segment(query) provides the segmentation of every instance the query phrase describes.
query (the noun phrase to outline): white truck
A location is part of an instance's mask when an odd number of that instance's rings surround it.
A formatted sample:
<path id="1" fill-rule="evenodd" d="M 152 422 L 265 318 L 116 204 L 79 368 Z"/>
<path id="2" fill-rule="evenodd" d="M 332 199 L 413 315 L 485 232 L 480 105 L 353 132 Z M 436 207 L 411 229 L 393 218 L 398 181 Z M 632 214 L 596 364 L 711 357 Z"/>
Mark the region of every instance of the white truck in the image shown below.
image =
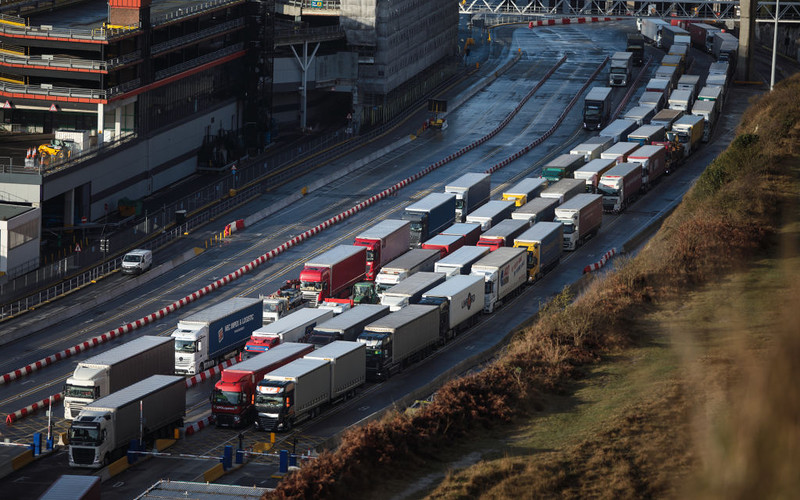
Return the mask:
<path id="1" fill-rule="evenodd" d="M 379 296 L 386 290 L 397 284 L 408 277 L 418 272 L 424 271 L 426 272 L 433 271 L 435 263 L 440 259 L 440 251 L 436 249 L 414 249 L 409 251 L 387 264 L 383 266 L 375 281 L 376 290 Z"/>
<path id="2" fill-rule="evenodd" d="M 147 449 L 152 439 L 160 435 L 172 436 L 174 429 L 182 428 L 186 402 L 186 382 L 184 377 L 167 375 L 154 375 L 121 390 L 99 399 L 84 407 L 76 419 L 72 421 L 68 432 L 69 444 L 69 466 L 75 467 L 101 468 L 122 457 L 133 440 L 143 439 L 140 449 Z"/>
<path id="3" fill-rule="evenodd" d="M 64 419 L 71 420 L 77 417 L 83 407 L 97 399 L 101 398 L 139 381 L 151 375 L 160 374 L 172 374 L 174 370 L 174 351 L 172 338 L 167 337 L 143 336 L 78 363 L 71 377 L 67 378 L 64 390 Z"/>
<path id="4" fill-rule="evenodd" d="M 679 78 L 677 86 L 677 90 L 688 90 L 692 92 L 693 99 L 697 97 L 698 92 L 700 88 L 699 84 L 700 80 L 700 76 L 698 75 L 684 74 Z"/>
<path id="5" fill-rule="evenodd" d="M 593 193 L 597 192 L 598 183 L 603 174 L 616 164 L 616 160 L 612 159 L 605 159 L 599 158 L 591 161 L 573 173 L 574 179 L 581 179 L 585 181 L 586 185 L 585 191 L 588 193 Z"/>
<path id="6" fill-rule="evenodd" d="M 250 358 L 286 342 L 304 342 L 306 337 L 311 334 L 317 325 L 333 318 L 334 314 L 332 309 L 302 308 L 274 322 L 253 331 L 242 352 L 242 361 Z"/>
<path id="7" fill-rule="evenodd" d="M 489 248 L 485 247 L 471 246 L 466 246 L 457 250 L 443 259 L 435 263 L 434 271 L 438 273 L 444 273 L 447 280 L 455 276 L 469 274 L 473 263 L 489 253 Z"/>
<path id="8" fill-rule="evenodd" d="M 592 143 L 582 143 L 577 145 L 571 149 L 569 154 L 583 157 L 585 162 L 588 162 L 599 157 L 601 153 L 607 149 L 613 142 L 609 141 L 608 147 L 606 144 Z"/>
<path id="9" fill-rule="evenodd" d="M 544 198 L 540 197 L 529 202 L 512 213 L 512 219 L 528 220 L 531 225 L 544 221 L 552 221 L 554 217 L 554 212 L 555 208 L 560 202 L 558 198 Z"/>
<path id="10" fill-rule="evenodd" d="M 524 178 L 513 186 L 503 191 L 502 199 L 508 201 L 514 201 L 516 207 L 520 207 L 536 197 L 541 191 L 547 187 L 547 181 L 542 178 Z"/>
<path id="11" fill-rule="evenodd" d="M 279 319 L 295 309 L 304 305 L 301 291 L 297 288 L 287 286 L 268 296 L 261 295 L 263 313 L 262 324 L 266 325 Z"/>
<path id="12" fill-rule="evenodd" d="M 356 342 L 336 341 L 265 375 L 264 379 L 258 383 L 255 404 L 257 414 L 256 429 L 264 431 L 288 431 L 298 423 L 315 417 L 327 406 L 343 400 L 355 394 L 356 390 L 365 383 L 366 378 L 365 345 Z"/>
<path id="13" fill-rule="evenodd" d="M 504 302 L 506 298 L 516 293 L 527 281 L 526 250 L 522 248 L 501 247 L 480 260 L 473 265 L 471 274 L 484 278 L 484 312 L 491 313 Z"/>
<path id="14" fill-rule="evenodd" d="M 445 193 L 451 193 L 456 196 L 455 205 L 455 222 L 461 223 L 465 221 L 466 215 L 482 205 L 489 201 L 490 191 L 490 174 L 480 173 L 467 173 L 445 185 Z"/>
<path id="15" fill-rule="evenodd" d="M 670 109 L 682 111 L 688 113 L 693 103 L 692 91 L 688 90 L 675 89 L 670 95 L 668 103 L 669 110 Z"/>
<path id="16" fill-rule="evenodd" d="M 491 228 L 492 226 L 505 219 L 509 218 L 511 213 L 515 207 L 515 202 L 506 200 L 492 200 L 466 216 L 466 222 L 481 224 L 481 231 L 484 232 Z"/>
<path id="17" fill-rule="evenodd" d="M 627 86 L 631 79 L 632 67 L 632 61 L 633 52 L 615 52 L 610 61 L 609 79 L 608 81 L 610 86 Z"/>
<path id="18" fill-rule="evenodd" d="M 636 122 L 631 120 L 616 119 L 598 133 L 603 137 L 609 137 L 613 139 L 615 143 L 617 142 L 624 141 L 628 134 L 636 128 Z"/>
<path id="19" fill-rule="evenodd" d="M 446 341 L 454 337 L 463 329 L 471 325 L 483 309 L 484 303 L 484 280 L 481 276 L 467 275 L 459 275 L 425 292 L 420 302 L 421 305 L 431 305 L 439 307 L 439 315 L 440 323 L 439 334 L 442 341 Z"/>
<path id="20" fill-rule="evenodd" d="M 555 221 L 564 223 L 563 234 L 563 249 L 570 251 L 575 250 L 586 240 L 597 234 L 601 226 L 603 213 L 602 194 L 580 194 L 557 207 L 555 211 Z"/>
<path id="21" fill-rule="evenodd" d="M 619 163 L 626 162 L 628 155 L 629 155 L 641 146 L 637 143 L 627 142 L 619 142 L 601 155 L 601 159 L 613 160 Z"/>
<path id="22" fill-rule="evenodd" d="M 551 185 L 540 194 L 540 198 L 551 199 L 556 199 L 559 203 L 563 203 L 565 201 L 578 194 L 585 192 L 585 182 L 582 180 L 571 178 L 564 178 Z"/>
<path id="23" fill-rule="evenodd" d="M 692 115 L 704 117 L 703 135 L 702 140 L 704 142 L 708 142 L 711 136 L 712 130 L 716 122 L 718 115 L 718 109 L 717 102 L 711 101 L 698 100 L 694 104 L 691 111 Z"/>
<path id="24" fill-rule="evenodd" d="M 654 116 L 657 110 L 655 105 L 652 104 L 648 105 L 640 105 L 633 108 L 627 112 L 623 118 L 627 120 L 635 121 L 638 126 L 640 126 L 649 123 L 650 119 Z"/>
<path id="25" fill-rule="evenodd" d="M 178 321 L 177 328 L 171 335 L 175 343 L 175 374 L 192 375 L 199 373 L 223 360 L 234 356 L 247 342 L 252 332 L 262 326 L 263 303 L 261 298 L 253 298 L 235 297 L 190 315 Z"/>
<path id="26" fill-rule="evenodd" d="M 381 301 L 381 305 L 389 306 L 391 311 L 394 312 L 409 305 L 418 303 L 424 293 L 430 289 L 445 281 L 445 277 L 444 273 L 432 272 L 419 272 L 401 282 L 393 287 L 386 290 L 383 295 Z"/>
<path id="27" fill-rule="evenodd" d="M 377 320 L 391 312 L 388 306 L 376 304 L 360 304 L 352 309 L 327 321 L 321 323 L 315 327 L 308 341 L 317 347 L 321 347 L 337 340 L 351 341 L 355 341 L 363 330 L 364 326 Z"/>

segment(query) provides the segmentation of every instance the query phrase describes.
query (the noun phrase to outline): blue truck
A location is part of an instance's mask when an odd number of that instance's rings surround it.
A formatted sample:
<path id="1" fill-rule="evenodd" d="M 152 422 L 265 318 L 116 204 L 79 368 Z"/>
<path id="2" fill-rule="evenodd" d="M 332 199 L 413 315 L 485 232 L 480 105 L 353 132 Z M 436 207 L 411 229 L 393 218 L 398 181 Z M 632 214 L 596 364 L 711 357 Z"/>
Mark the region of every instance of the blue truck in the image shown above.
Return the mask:
<path id="1" fill-rule="evenodd" d="M 176 330 L 171 335 L 175 343 L 175 373 L 190 375 L 199 373 L 223 360 L 233 356 L 241 349 L 250 338 L 252 332 L 261 327 L 263 313 L 262 300 L 257 298 L 235 297 L 179 320 Z"/>
<path id="2" fill-rule="evenodd" d="M 454 223 L 456 194 L 450 193 L 431 193 L 421 200 L 405 208 L 402 218 L 411 222 L 410 248 L 419 248 L 423 242 L 440 232 Z"/>

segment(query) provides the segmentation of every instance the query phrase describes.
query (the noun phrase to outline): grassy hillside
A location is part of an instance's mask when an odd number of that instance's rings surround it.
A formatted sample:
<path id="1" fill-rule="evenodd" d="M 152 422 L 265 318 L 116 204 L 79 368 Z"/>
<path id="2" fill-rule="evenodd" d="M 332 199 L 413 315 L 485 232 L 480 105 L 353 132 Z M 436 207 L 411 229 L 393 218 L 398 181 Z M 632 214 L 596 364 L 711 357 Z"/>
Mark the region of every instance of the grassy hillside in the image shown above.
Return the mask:
<path id="1" fill-rule="evenodd" d="M 386 477 L 414 478 L 427 466 L 447 460 L 448 450 L 465 455 L 465 463 L 479 462 L 461 473 L 453 472 L 431 496 L 439 498 L 533 496 L 679 496 L 684 489 L 708 497 L 758 491 L 760 477 L 768 477 L 778 489 L 796 480 L 797 460 L 779 460 L 797 457 L 799 403 L 792 387 L 779 380 L 796 380 L 796 317 L 777 322 L 783 310 L 797 314 L 800 293 L 777 280 L 757 280 L 760 259 L 796 255 L 798 182 L 800 159 L 800 77 L 794 76 L 751 105 L 743 117 L 735 141 L 711 164 L 680 206 L 636 258 L 617 264 L 617 269 L 591 285 L 576 301 L 566 291 L 545 308 L 538 321 L 516 338 L 499 361 L 479 373 L 451 381 L 438 392 L 434 403 L 414 413 L 395 413 L 347 433 L 340 447 L 285 479 L 271 496 L 283 498 L 386 497 Z M 744 346 L 735 354 L 716 350 L 725 346 L 715 325 L 735 314 L 757 318 L 753 327 L 743 327 L 737 339 L 757 336 L 764 347 Z M 756 297 L 765 305 L 753 311 L 744 288 L 733 285 L 741 274 L 761 289 Z M 673 311 L 684 311 L 695 320 L 670 328 L 665 322 Z M 617 393 L 591 393 L 594 382 L 608 376 Z M 478 435 L 496 450 L 484 456 L 468 446 Z M 682 335 L 691 340 L 681 349 L 648 350 L 649 345 L 670 345 Z M 580 397 L 595 401 L 587 418 L 582 411 Z M 777 278 L 789 275 L 774 264 L 766 265 Z M 796 307 L 781 307 L 787 297 Z M 750 356 L 754 348 L 769 354 Z M 710 357 L 697 363 L 697 352 Z M 674 319 L 679 325 L 685 316 L 677 314 Z M 701 294 L 718 292 L 712 300 Z M 432 490 L 431 484 L 413 496 Z M 676 483 L 685 476 L 693 481 Z"/>

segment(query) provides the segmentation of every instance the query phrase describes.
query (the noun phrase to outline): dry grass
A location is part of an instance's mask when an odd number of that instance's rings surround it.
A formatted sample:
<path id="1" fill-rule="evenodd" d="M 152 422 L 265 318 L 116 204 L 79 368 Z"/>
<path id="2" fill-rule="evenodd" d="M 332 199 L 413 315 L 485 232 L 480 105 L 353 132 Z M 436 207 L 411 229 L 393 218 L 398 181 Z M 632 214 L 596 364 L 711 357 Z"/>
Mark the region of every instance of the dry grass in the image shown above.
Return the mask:
<path id="1" fill-rule="evenodd" d="M 507 353 L 498 363 L 478 374 L 449 382 L 437 394 L 437 401 L 412 415 L 395 414 L 346 433 L 341 447 L 285 479 L 271 496 L 278 498 L 374 497 L 375 478 L 390 473 L 398 464 L 421 462 L 436 454 L 439 448 L 471 432 L 526 415 L 538 407 L 541 394 L 566 393 L 574 380 L 582 378 L 603 355 L 635 343 L 640 336 L 630 318 L 639 318 L 680 295 L 682 291 L 716 281 L 729 272 L 740 269 L 757 256 L 775 247 L 788 204 L 796 200 L 798 157 L 786 154 L 800 138 L 800 100 L 800 76 L 781 83 L 773 94 L 757 101 L 746 114 L 738 138 L 706 171 L 686 199 L 637 257 L 592 287 L 567 308 L 570 297 L 563 294 L 534 325 L 510 345 Z M 666 479 L 658 481 L 658 471 L 608 439 L 586 445 L 574 451 L 580 462 L 592 464 L 584 473 L 573 474 L 570 460 L 557 461 L 542 469 L 556 471 L 546 482 L 527 485 L 543 496 L 560 493 L 566 496 L 599 495 L 606 490 L 595 486 L 609 475 L 610 496 L 661 496 L 673 490 Z M 631 415 L 607 436 L 623 436 L 633 447 L 641 433 L 662 424 L 644 406 L 640 415 Z M 490 485 L 513 484 L 516 473 L 513 461 L 483 482 Z M 641 445 L 666 452 L 655 462 L 673 459 L 681 463 L 680 452 L 669 447 L 672 442 L 654 443 L 644 439 Z M 494 486 L 477 488 L 491 497 Z M 716 492 L 717 484 L 709 484 L 709 492 Z M 575 481 L 587 484 L 573 490 Z"/>

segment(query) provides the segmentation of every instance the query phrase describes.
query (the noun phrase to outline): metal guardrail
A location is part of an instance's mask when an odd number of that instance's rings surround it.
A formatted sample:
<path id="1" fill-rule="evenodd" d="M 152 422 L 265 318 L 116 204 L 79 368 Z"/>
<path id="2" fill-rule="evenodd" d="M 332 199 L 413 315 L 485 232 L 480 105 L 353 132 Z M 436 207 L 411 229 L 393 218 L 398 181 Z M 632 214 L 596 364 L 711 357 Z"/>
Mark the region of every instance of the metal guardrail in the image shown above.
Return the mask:
<path id="1" fill-rule="evenodd" d="M 56 69 L 62 68 L 69 69 L 86 69 L 96 71 L 107 71 L 112 68 L 122 65 L 135 60 L 141 58 L 141 51 L 138 50 L 133 53 L 106 61 L 75 58 L 67 58 L 43 55 L 39 56 L 29 56 L 22 54 L 13 54 L 5 52 L 0 52 L 0 63 L 45 67 Z"/>
<path id="2" fill-rule="evenodd" d="M 244 3 L 245 0 L 214 0 L 198 4 L 192 5 L 174 10 L 174 11 L 157 16 L 151 16 L 151 25 L 155 26 L 178 20 L 182 18 L 191 16 L 219 7 L 233 4 Z"/>
<path id="3" fill-rule="evenodd" d="M 307 9 L 312 12 L 314 9 L 329 10 L 339 10 L 341 7 L 341 0 L 276 0 L 276 3 Z"/>
<path id="4" fill-rule="evenodd" d="M 151 54 L 156 55 L 166 50 L 186 44 L 215 34 L 220 33 L 239 27 L 244 26 L 244 19 L 239 18 L 234 20 L 218 24 L 212 27 L 185 36 L 173 38 L 165 42 L 154 44 L 151 48 Z"/>
<path id="5" fill-rule="evenodd" d="M 219 50 L 179 64 L 160 71 L 156 72 L 155 79 L 157 81 L 209 62 L 213 61 L 240 51 L 244 50 L 244 43 L 238 43 Z"/>

